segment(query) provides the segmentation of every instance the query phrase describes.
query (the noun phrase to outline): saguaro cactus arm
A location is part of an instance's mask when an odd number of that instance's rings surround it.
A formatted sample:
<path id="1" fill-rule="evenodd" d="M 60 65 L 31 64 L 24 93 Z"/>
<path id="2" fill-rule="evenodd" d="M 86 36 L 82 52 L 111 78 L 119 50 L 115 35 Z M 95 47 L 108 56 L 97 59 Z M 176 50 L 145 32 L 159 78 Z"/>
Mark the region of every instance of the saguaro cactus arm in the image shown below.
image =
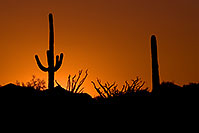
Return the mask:
<path id="1" fill-rule="evenodd" d="M 58 54 L 56 57 L 56 64 L 54 69 L 55 73 L 61 66 L 63 59 L 63 53 L 61 53 L 59 58 Z"/>
<path id="2" fill-rule="evenodd" d="M 48 70 L 48 68 L 44 67 L 41 63 L 38 56 L 36 54 L 35 57 L 37 63 L 39 67 L 42 71 L 47 72 Z"/>

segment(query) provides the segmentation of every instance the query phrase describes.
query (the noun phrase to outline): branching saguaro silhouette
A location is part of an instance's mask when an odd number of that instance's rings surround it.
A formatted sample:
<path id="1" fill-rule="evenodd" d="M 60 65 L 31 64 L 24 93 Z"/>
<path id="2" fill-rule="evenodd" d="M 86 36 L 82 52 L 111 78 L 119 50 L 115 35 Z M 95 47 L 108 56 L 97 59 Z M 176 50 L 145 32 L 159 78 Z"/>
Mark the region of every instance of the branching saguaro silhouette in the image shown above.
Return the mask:
<path id="1" fill-rule="evenodd" d="M 48 89 L 53 89 L 54 87 L 54 74 L 61 66 L 63 58 L 63 53 L 61 53 L 59 57 L 57 54 L 56 59 L 56 64 L 54 67 L 54 35 L 53 20 L 53 16 L 50 12 L 49 17 L 49 50 L 47 50 L 47 55 L 48 67 L 44 67 L 41 63 L 38 56 L 36 54 L 35 57 L 37 64 L 42 71 L 47 72 L 48 72 Z"/>
<path id="2" fill-rule="evenodd" d="M 158 60 L 157 49 L 157 43 L 155 35 L 152 35 L 151 38 L 151 50 L 152 66 L 152 90 L 153 92 L 157 92 L 160 85 L 159 72 Z"/>

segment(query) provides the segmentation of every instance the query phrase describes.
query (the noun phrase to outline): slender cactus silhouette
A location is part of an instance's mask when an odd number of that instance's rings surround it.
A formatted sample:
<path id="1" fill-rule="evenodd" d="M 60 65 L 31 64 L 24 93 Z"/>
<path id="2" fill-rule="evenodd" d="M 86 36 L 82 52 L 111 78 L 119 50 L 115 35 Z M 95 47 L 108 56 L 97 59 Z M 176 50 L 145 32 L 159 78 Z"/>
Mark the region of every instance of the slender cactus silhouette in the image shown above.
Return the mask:
<path id="1" fill-rule="evenodd" d="M 152 90 L 153 92 L 157 92 L 158 89 L 160 85 L 159 73 L 158 62 L 157 47 L 157 43 L 155 35 L 152 35 L 151 38 L 151 50 L 152 66 Z"/>
<path id="2" fill-rule="evenodd" d="M 48 67 L 44 67 L 41 63 L 38 56 L 36 54 L 35 57 L 37 64 L 42 71 L 47 72 L 48 72 L 48 89 L 53 89 L 54 87 L 54 74 L 61 66 L 63 58 L 63 53 L 60 54 L 60 58 L 57 54 L 56 59 L 56 64 L 54 67 L 54 37 L 53 20 L 53 16 L 50 12 L 49 17 L 49 50 L 47 50 L 47 55 Z"/>

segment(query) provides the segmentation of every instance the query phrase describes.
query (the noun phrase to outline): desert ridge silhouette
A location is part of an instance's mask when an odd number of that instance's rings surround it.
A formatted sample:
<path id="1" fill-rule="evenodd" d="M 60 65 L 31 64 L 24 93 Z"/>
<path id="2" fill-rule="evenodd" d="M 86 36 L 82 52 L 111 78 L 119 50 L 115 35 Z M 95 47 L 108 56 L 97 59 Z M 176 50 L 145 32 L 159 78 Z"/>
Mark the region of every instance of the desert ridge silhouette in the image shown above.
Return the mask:
<path id="1" fill-rule="evenodd" d="M 42 98 L 42 99 L 44 98 L 47 100 L 55 102 L 56 104 L 56 102 L 71 104 L 90 104 L 94 101 L 90 95 L 86 93 L 72 93 L 59 86 L 58 86 L 53 89 L 49 89 L 42 91 L 36 90 L 32 87 L 24 87 L 15 85 L 11 83 L 7 84 L 7 85 L 0 87 L 0 99 L 3 101 L 10 101 L 14 103 L 20 102 L 25 103 L 23 102 L 27 102 L 30 100 L 32 101 L 32 98 L 34 98 L 35 102 L 39 102 L 38 100 Z M 47 103 L 46 104 L 50 103 L 47 101 Z M 24 101 L 24 97 L 26 100 Z"/>
<path id="2" fill-rule="evenodd" d="M 61 53 L 59 57 L 57 54 L 56 59 L 56 64 L 54 67 L 54 35 L 53 20 L 53 16 L 50 12 L 49 17 L 49 50 L 47 50 L 47 55 L 48 67 L 44 67 L 41 63 L 38 56 L 36 54 L 35 57 L 37 64 L 42 71 L 47 72 L 48 72 L 48 89 L 53 89 L 54 87 L 54 75 L 57 70 L 61 67 L 63 58 L 63 53 Z"/>
<path id="3" fill-rule="evenodd" d="M 6 98 L 4 97 L 9 98 L 16 98 L 25 97 L 29 97 L 35 95 L 36 95 L 37 91 L 33 88 L 29 87 L 24 87 L 15 85 L 15 84 L 10 83 L 6 85 L 1 87 L 0 88 L 0 98 Z"/>

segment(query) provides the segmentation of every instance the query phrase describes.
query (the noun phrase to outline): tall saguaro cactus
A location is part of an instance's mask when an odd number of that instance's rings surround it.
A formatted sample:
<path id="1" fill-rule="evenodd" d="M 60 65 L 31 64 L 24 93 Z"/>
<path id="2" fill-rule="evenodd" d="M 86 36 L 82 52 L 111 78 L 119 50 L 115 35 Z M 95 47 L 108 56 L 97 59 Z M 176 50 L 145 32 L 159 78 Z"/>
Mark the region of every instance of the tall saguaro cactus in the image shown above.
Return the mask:
<path id="1" fill-rule="evenodd" d="M 63 58 L 63 53 L 60 54 L 60 58 L 57 54 L 56 59 L 56 63 L 54 66 L 54 37 L 53 20 L 53 15 L 51 14 L 49 14 L 49 50 L 47 50 L 47 55 L 48 67 L 44 67 L 41 63 L 37 55 L 35 55 L 35 57 L 37 64 L 42 71 L 47 72 L 48 72 L 48 89 L 53 89 L 54 87 L 54 74 L 61 66 Z"/>
<path id="2" fill-rule="evenodd" d="M 157 88 L 158 89 L 160 84 L 159 73 L 158 59 L 157 50 L 157 43 L 155 35 L 152 35 L 151 38 L 151 50 L 152 66 L 152 84 L 153 92 L 157 92 Z"/>

